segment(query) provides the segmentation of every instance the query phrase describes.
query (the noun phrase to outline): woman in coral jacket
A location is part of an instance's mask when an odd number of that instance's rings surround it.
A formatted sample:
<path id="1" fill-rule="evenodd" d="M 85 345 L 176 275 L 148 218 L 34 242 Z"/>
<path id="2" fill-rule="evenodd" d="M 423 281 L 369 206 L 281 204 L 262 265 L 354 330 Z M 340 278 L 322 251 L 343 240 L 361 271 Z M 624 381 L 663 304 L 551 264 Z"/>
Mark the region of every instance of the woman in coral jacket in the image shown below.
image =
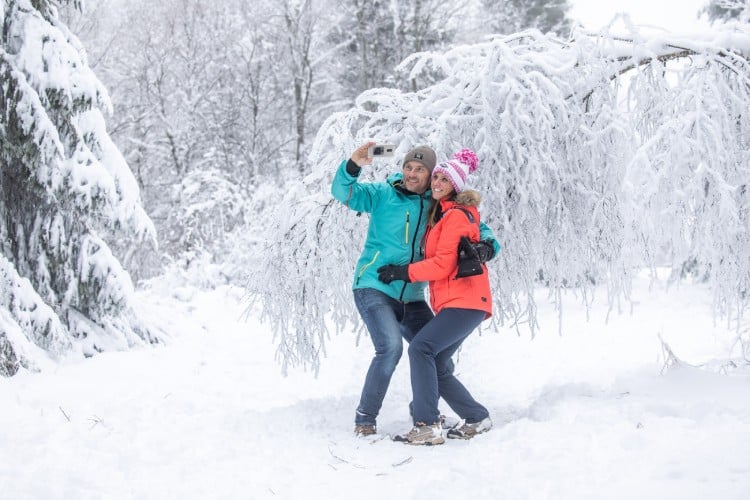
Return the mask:
<path id="1" fill-rule="evenodd" d="M 449 369 L 451 357 L 472 331 L 492 314 L 492 301 L 487 268 L 481 263 L 481 274 L 458 278 L 458 248 L 463 237 L 473 242 L 479 241 L 479 192 L 465 189 L 466 177 L 477 168 L 478 160 L 474 152 L 465 149 L 453 155 L 452 160 L 442 163 L 434 168 L 431 179 L 432 206 L 429 213 L 427 233 L 424 242 L 424 260 L 406 265 L 387 265 L 378 269 L 380 280 L 386 283 L 397 280 L 408 282 L 429 281 L 431 307 L 436 315 L 416 335 L 408 348 L 413 396 L 413 428 L 406 434 L 394 438 L 412 444 L 436 445 L 444 442 L 438 407 L 438 400 L 441 394 L 463 422 L 447 432 L 447 437 L 467 439 L 492 428 L 488 410 L 474 399 L 470 393 Z"/>

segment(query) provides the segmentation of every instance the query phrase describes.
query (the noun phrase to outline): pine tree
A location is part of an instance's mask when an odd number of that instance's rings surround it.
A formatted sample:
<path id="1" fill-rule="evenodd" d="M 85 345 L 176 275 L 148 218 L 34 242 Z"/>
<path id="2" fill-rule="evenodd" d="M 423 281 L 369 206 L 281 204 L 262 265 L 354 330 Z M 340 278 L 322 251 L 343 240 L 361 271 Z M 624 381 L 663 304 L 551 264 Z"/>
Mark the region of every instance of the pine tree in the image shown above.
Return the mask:
<path id="1" fill-rule="evenodd" d="M 0 54 L 0 260 L 0 374 L 13 375 L 21 367 L 37 370 L 49 359 L 71 352 L 85 355 L 157 340 L 131 308 L 133 283 L 105 241 L 132 239 L 133 244 L 154 236 L 153 225 L 141 207 L 138 188 L 128 166 L 108 136 L 101 111 L 111 109 L 107 93 L 88 66 L 83 48 L 73 34 L 58 20 L 57 9 L 62 2 L 51 0 L 2 0 L 0 6 L 3 33 Z"/>

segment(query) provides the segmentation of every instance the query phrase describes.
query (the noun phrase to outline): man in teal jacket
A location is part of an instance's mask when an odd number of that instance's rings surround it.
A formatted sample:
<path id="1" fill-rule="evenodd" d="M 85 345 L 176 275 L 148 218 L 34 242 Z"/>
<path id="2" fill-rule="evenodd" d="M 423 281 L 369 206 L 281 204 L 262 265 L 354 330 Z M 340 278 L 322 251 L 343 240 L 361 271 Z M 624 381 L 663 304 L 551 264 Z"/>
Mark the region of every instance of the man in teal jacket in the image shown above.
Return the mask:
<path id="1" fill-rule="evenodd" d="M 421 244 L 426 228 L 427 216 L 431 201 L 429 189 L 431 173 L 436 163 L 435 151 L 426 146 L 419 146 L 407 152 L 402 163 L 402 172 L 391 175 L 386 182 L 360 183 L 358 177 L 363 166 L 371 164 L 373 159 L 368 156 L 368 149 L 375 142 L 368 142 L 355 150 L 350 159 L 342 161 L 332 182 L 332 196 L 354 211 L 370 213 L 370 220 L 366 240 L 355 270 L 353 288 L 355 304 L 368 330 L 375 349 L 375 354 L 367 373 L 359 404 L 355 414 L 355 434 L 363 436 L 376 434 L 376 421 L 391 379 L 403 350 L 402 338 L 408 341 L 434 316 L 424 296 L 426 283 L 407 283 L 398 279 L 386 284 L 378 279 L 377 269 L 384 264 L 409 264 L 423 259 Z M 481 240 L 476 249 L 485 260 L 490 259 L 501 249 L 490 229 L 484 223 L 480 223 Z"/>

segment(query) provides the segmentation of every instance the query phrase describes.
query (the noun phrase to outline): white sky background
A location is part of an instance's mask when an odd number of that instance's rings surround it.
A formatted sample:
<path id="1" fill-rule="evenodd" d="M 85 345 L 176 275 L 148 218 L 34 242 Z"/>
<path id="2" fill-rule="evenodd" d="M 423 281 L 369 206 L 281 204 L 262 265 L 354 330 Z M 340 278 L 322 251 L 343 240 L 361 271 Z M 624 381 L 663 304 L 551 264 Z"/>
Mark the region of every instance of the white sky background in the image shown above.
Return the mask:
<path id="1" fill-rule="evenodd" d="M 698 12 L 709 0 L 571 0 L 571 17 L 578 20 L 587 28 L 593 30 L 598 30 L 609 23 L 618 13 L 628 13 L 633 23 L 638 25 L 663 28 L 676 34 L 699 31 L 708 25 L 706 19 L 700 20 L 696 17 Z"/>

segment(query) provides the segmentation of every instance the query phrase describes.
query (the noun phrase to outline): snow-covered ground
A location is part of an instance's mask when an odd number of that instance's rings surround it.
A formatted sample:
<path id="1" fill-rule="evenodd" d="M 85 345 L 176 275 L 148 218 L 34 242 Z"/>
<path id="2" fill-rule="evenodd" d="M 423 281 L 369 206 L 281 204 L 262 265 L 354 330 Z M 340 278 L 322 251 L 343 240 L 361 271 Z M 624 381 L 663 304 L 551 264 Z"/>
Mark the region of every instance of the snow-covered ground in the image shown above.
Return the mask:
<path id="1" fill-rule="evenodd" d="M 107 353 L 39 374 L 24 373 L 0 381 L 0 497 L 10 499 L 405 499 L 741 499 L 750 496 L 750 371 L 746 364 L 721 370 L 719 365 L 697 366 L 727 356 L 733 333 L 713 324 L 708 291 L 699 285 L 650 290 L 646 278 L 637 281 L 633 294 L 637 302 L 633 313 L 615 314 L 605 323 L 605 304 L 595 305 L 589 321 L 573 296 L 566 305 L 564 333 L 558 336 L 557 314 L 539 292 L 541 330 L 533 340 L 510 329 L 473 335 L 465 344 L 456 367 L 463 381 L 490 410 L 496 428 L 470 441 L 449 441 L 441 447 L 413 447 L 390 441 L 386 435 L 408 430 L 408 359 L 402 358 L 378 423 L 382 439 L 368 441 L 351 436 L 353 413 L 372 349 L 366 336 L 356 346 L 354 331 L 333 338 L 318 378 L 299 371 L 283 377 L 275 361 L 270 329 L 253 318 L 242 320 L 242 291 L 226 287 L 210 291 L 183 288 L 167 294 L 162 286 L 139 292 L 139 302 L 172 337 L 169 344 L 127 352 Z M 659 335 L 684 363 L 666 368 Z"/>

